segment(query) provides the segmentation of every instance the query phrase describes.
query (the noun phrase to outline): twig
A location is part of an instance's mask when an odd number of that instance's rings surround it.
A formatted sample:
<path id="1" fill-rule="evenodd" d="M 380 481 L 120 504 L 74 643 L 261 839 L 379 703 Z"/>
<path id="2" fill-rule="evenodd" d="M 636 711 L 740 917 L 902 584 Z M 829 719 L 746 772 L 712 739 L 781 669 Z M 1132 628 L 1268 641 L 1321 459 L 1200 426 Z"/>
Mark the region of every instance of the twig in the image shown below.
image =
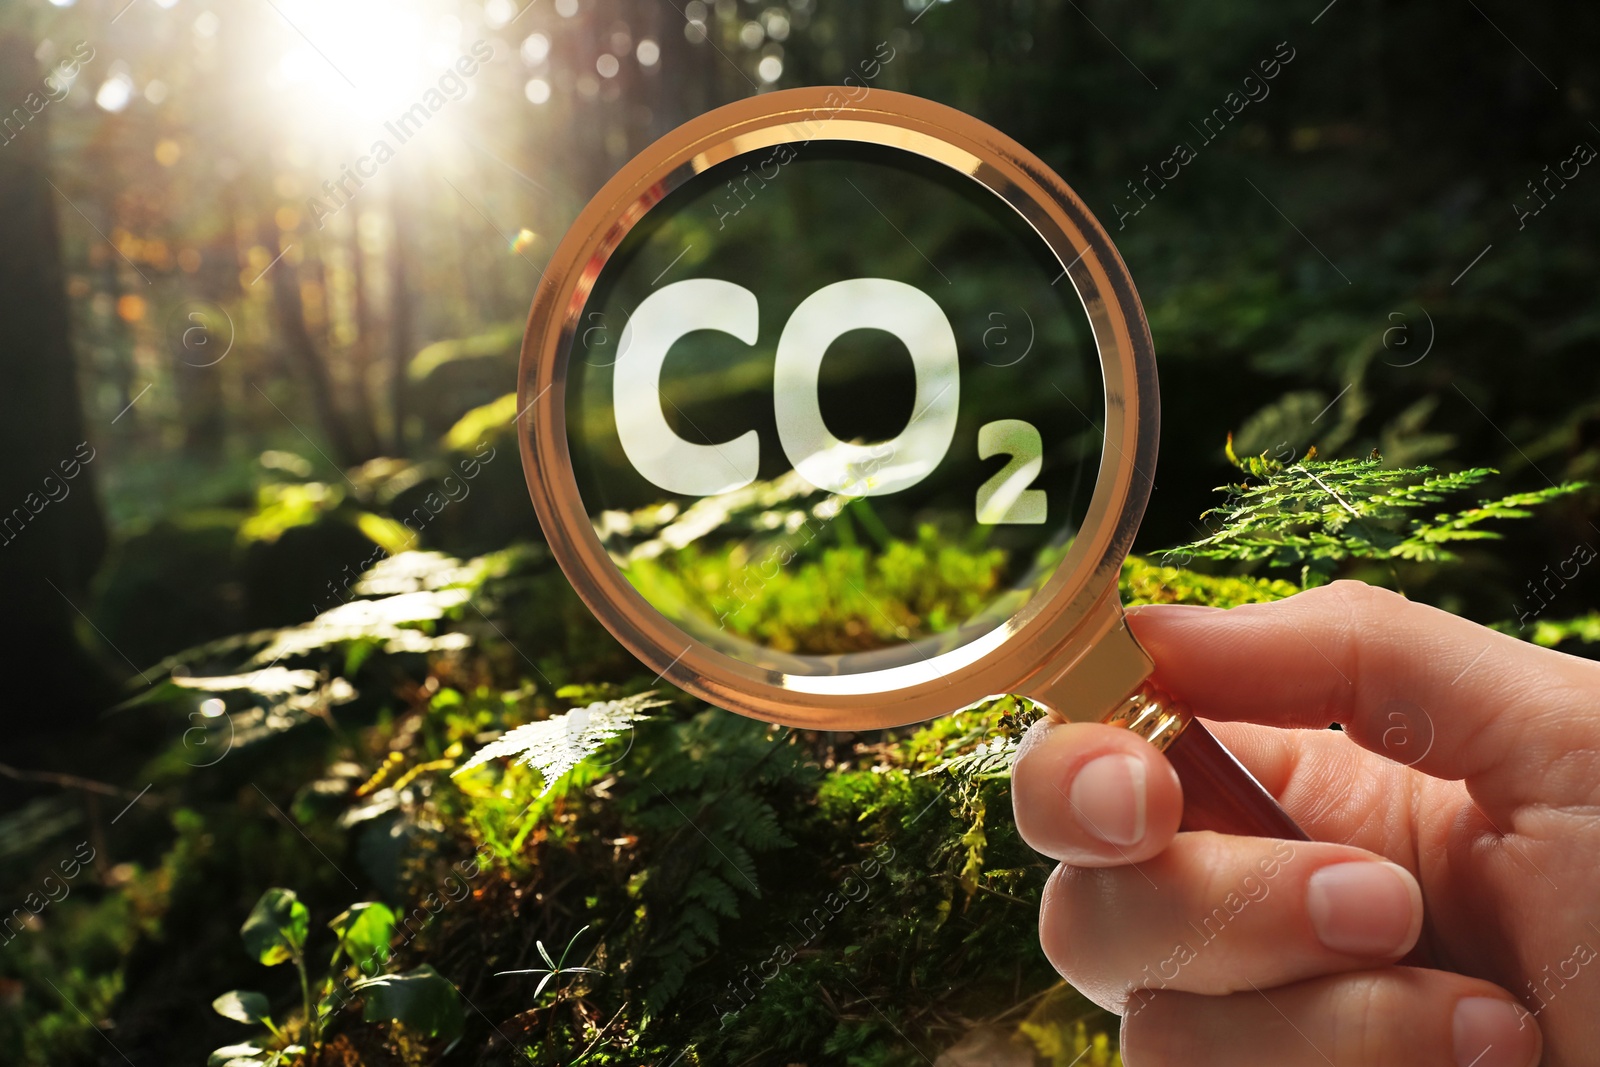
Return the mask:
<path id="1" fill-rule="evenodd" d="M 143 795 L 105 783 L 70 774 L 42 771 L 23 771 L 0 762 L 0 775 L 19 781 L 41 782 L 103 795 L 133 798 Z"/>
<path id="2" fill-rule="evenodd" d="M 1011 902 L 1022 905 L 1031 910 L 1036 909 L 1038 904 L 988 887 L 981 884 L 975 884 L 974 888 L 980 892 L 986 893 Z"/>
<path id="3" fill-rule="evenodd" d="M 595 1037 L 573 1063 L 573 1067 L 582 1062 L 595 1047 L 604 1035 L 621 1015 L 628 1005 L 626 1001 L 624 1003 L 607 1023 L 597 1033 Z"/>

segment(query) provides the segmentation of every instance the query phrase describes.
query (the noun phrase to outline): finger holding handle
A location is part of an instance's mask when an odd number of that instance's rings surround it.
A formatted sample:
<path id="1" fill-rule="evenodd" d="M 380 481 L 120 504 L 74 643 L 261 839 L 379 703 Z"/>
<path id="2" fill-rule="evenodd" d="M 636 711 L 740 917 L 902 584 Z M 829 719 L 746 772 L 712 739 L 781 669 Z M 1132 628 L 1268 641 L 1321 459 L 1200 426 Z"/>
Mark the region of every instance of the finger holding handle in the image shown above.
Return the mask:
<path id="1" fill-rule="evenodd" d="M 1592 717 L 1578 715 L 1600 689 L 1600 664 L 1541 649 L 1393 592 L 1342 580 L 1280 601 L 1221 609 L 1148 605 L 1128 611 L 1128 626 L 1156 662 L 1156 681 L 1197 715 L 1214 720 L 1321 729 L 1337 721 L 1350 739 L 1369 751 L 1437 778 L 1466 781 L 1476 801 L 1495 817 L 1529 802 L 1588 804 L 1600 773 L 1600 737 Z M 1296 745 L 1263 746 L 1251 765 L 1270 789 L 1287 779 Z"/>

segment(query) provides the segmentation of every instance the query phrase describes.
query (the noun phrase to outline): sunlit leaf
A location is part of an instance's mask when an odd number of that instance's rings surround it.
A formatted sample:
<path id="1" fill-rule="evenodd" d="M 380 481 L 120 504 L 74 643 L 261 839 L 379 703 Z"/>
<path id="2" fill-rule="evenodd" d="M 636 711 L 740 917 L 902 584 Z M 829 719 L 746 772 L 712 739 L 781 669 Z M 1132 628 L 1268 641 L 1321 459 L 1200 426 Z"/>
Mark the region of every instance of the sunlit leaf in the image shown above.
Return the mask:
<path id="1" fill-rule="evenodd" d="M 254 1024 L 270 1017 L 270 1003 L 264 995 L 256 992 L 235 990 L 223 994 L 213 1000 L 212 1007 L 219 1015 L 246 1024 Z"/>
<path id="2" fill-rule="evenodd" d="M 469 635 L 456 633 L 433 636 L 410 627 L 415 624 L 437 621 L 467 602 L 472 595 L 470 589 L 451 588 L 409 592 L 377 599 L 352 600 L 322 613 L 309 623 L 277 632 L 272 641 L 252 658 L 251 663 L 270 663 L 356 641 L 380 642 L 388 653 L 423 652 L 467 647 L 470 643 Z"/>
<path id="3" fill-rule="evenodd" d="M 303 949 L 309 930 L 309 912 L 293 891 L 275 887 L 267 890 L 258 901 L 240 931 L 246 950 L 263 964 L 271 966 L 286 962 Z"/>
<path id="4" fill-rule="evenodd" d="M 275 483 L 262 486 L 258 492 L 258 508 L 240 528 L 239 539 L 246 544 L 253 542 L 275 542 L 289 529 L 317 522 L 325 513 L 337 508 L 344 498 L 344 490 L 338 486 L 315 482 L 300 483 Z"/>
<path id="5" fill-rule="evenodd" d="M 380 976 L 355 983 L 351 988 L 364 997 L 363 1018 L 367 1021 L 396 1020 L 427 1035 L 452 1040 L 460 1036 L 464 1021 L 460 998 L 455 986 L 427 964 L 406 973 Z"/>
<path id="6" fill-rule="evenodd" d="M 499 431 L 509 427 L 515 419 L 518 410 L 516 393 L 508 393 L 492 403 L 469 410 L 446 434 L 443 440 L 445 447 L 456 452 L 472 451 Z"/>
<path id="7" fill-rule="evenodd" d="M 207 1067 L 261 1067 L 267 1054 L 266 1050 L 247 1044 L 237 1044 L 218 1048 L 210 1054 L 207 1061 Z"/>
<path id="8" fill-rule="evenodd" d="M 396 921 L 394 912 L 381 902 L 362 902 L 352 906 L 331 921 L 329 926 L 339 938 L 346 955 L 365 970 L 376 970 L 389 958 L 389 944 Z"/>
<path id="9" fill-rule="evenodd" d="M 391 555 L 369 568 L 355 586 L 355 592 L 368 596 L 384 596 L 441 589 L 453 586 L 470 586 L 480 578 L 484 570 L 481 562 L 464 563 L 460 560 L 439 552 L 414 550 Z"/>
<path id="10" fill-rule="evenodd" d="M 650 691 L 620 700 L 593 703 L 543 721 L 527 724 L 510 731 L 486 746 L 453 773 L 453 777 L 500 756 L 517 756 L 516 762 L 537 768 L 543 780 L 545 793 L 567 772 L 611 738 L 622 733 L 635 723 L 647 717 L 646 711 L 668 704 Z"/>
<path id="11" fill-rule="evenodd" d="M 317 685 L 320 679 L 319 672 L 312 670 L 292 670 L 281 667 L 272 667 L 237 675 L 211 677 L 172 677 L 171 682 L 179 687 L 210 692 L 221 692 L 247 690 L 269 696 L 274 696 L 305 691 Z"/>
<path id="12" fill-rule="evenodd" d="M 367 538 L 390 553 L 402 552 L 416 541 L 416 535 L 401 523 L 395 520 L 369 512 L 362 512 L 356 516 L 356 525 Z"/>

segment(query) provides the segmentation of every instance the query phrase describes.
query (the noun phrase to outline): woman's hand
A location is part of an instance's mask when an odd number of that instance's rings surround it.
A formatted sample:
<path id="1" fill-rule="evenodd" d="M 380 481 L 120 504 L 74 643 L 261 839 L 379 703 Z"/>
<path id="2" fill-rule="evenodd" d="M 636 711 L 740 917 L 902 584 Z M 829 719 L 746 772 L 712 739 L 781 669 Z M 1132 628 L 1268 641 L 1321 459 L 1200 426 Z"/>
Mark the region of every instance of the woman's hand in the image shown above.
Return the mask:
<path id="1" fill-rule="evenodd" d="M 1156 662 L 1156 681 L 1203 717 L 1317 843 L 1177 832 L 1183 800 L 1168 760 L 1121 727 L 1041 721 L 1030 732 L 1013 771 L 1015 819 L 1029 845 L 1062 862 L 1045 887 L 1040 928 L 1044 950 L 1062 976 L 1096 1002 L 1123 1015 L 1123 1054 L 1130 1067 L 1237 1065 L 1465 1067 L 1563 1067 L 1600 1062 L 1600 664 L 1535 647 L 1393 593 L 1341 581 L 1276 603 L 1231 608 L 1151 607 L 1131 611 L 1128 624 Z M 1397 966 L 1415 945 L 1426 967 Z"/>

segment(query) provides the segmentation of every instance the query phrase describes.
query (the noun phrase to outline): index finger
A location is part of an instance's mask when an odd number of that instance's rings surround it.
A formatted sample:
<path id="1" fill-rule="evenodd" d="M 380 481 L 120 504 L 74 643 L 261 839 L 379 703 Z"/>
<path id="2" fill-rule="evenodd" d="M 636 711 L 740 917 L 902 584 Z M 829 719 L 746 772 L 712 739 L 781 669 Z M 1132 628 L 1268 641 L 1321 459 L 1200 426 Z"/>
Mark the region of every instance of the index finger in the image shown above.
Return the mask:
<path id="1" fill-rule="evenodd" d="M 1600 665 L 1539 648 L 1389 591 L 1343 580 L 1272 603 L 1246 605 L 1226 610 L 1146 606 L 1130 610 L 1127 624 L 1154 660 L 1158 682 L 1203 718 L 1253 722 L 1283 727 L 1325 727 L 1337 721 L 1360 746 L 1443 779 L 1469 779 L 1480 802 L 1508 809 L 1530 801 L 1589 803 L 1600 764 L 1600 724 L 1590 710 L 1600 689 Z"/>

